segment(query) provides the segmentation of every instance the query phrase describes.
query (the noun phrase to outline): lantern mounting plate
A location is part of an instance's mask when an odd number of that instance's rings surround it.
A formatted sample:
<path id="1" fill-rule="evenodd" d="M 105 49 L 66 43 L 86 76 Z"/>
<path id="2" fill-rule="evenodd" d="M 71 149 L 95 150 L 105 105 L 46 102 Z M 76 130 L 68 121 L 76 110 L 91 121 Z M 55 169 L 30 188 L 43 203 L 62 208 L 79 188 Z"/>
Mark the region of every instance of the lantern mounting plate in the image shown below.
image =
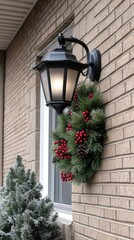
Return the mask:
<path id="1" fill-rule="evenodd" d="M 89 66 L 89 72 L 88 72 L 90 80 L 93 81 L 99 81 L 100 77 L 101 69 L 101 55 L 99 50 L 92 50 L 89 55 L 90 55 Z"/>
<path id="2" fill-rule="evenodd" d="M 70 37 L 72 38 L 65 38 L 61 32 L 58 37 L 58 39 L 59 45 L 64 46 L 65 44 L 65 42 L 70 42 L 79 44 L 85 49 L 87 58 L 87 63 L 85 64 L 83 64 L 83 69 L 85 69 L 87 68 L 86 74 L 85 75 L 82 71 L 83 76 L 85 76 L 89 77 L 91 81 L 99 81 L 101 72 L 101 55 L 99 50 L 95 49 L 90 52 L 88 47 L 85 43 L 80 40 L 76 38 Z"/>

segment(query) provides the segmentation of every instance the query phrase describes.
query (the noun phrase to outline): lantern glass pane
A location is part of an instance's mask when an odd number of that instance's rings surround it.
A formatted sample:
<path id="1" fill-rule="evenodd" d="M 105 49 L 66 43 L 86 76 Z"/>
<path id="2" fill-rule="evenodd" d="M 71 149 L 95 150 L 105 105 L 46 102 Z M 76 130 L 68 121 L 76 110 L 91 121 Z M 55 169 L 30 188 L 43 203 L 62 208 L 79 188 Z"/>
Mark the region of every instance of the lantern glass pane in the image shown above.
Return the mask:
<path id="1" fill-rule="evenodd" d="M 50 97 L 49 84 L 48 79 L 47 70 L 45 70 L 41 72 L 41 77 L 43 90 L 46 100 L 46 102 L 50 101 Z"/>
<path id="2" fill-rule="evenodd" d="M 49 69 L 50 73 L 50 78 L 51 86 L 52 96 L 52 100 L 62 100 L 63 92 L 63 87 L 64 73 L 64 69 L 62 68 L 51 68 Z"/>
<path id="3" fill-rule="evenodd" d="M 70 101 L 72 100 L 72 96 L 74 92 L 74 90 L 78 76 L 79 72 L 75 70 L 71 69 L 68 69 L 67 73 L 67 77 L 66 90 L 66 94 L 65 99 L 66 101 Z"/>

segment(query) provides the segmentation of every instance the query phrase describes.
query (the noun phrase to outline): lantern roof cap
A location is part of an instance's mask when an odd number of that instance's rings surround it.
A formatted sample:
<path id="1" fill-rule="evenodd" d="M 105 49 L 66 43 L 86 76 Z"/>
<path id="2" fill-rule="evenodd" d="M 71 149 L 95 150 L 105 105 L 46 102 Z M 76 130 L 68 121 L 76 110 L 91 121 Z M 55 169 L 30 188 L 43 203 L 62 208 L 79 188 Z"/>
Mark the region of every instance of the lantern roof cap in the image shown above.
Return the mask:
<path id="1" fill-rule="evenodd" d="M 78 61 L 76 57 L 70 50 L 66 49 L 66 47 L 64 46 L 60 46 L 56 48 L 49 53 L 48 54 L 48 55 L 43 56 L 41 60 L 34 68 L 34 69 L 38 69 L 38 70 L 43 68 L 45 65 L 49 65 L 53 64 L 54 67 L 55 65 L 60 63 L 61 64 L 60 66 L 64 63 L 69 64 L 73 66 L 75 66 L 80 69 L 82 70 L 80 71 L 81 73 L 83 69 L 85 69 L 87 64 L 84 64 Z"/>
<path id="2" fill-rule="evenodd" d="M 78 62 L 76 57 L 73 53 L 72 55 L 72 52 L 69 50 L 65 48 L 67 47 L 63 46 L 62 47 L 60 46 L 54 49 L 47 55 L 42 57 L 42 60 L 45 61 L 60 61 L 58 60 L 62 61 L 69 60 L 73 61 Z"/>

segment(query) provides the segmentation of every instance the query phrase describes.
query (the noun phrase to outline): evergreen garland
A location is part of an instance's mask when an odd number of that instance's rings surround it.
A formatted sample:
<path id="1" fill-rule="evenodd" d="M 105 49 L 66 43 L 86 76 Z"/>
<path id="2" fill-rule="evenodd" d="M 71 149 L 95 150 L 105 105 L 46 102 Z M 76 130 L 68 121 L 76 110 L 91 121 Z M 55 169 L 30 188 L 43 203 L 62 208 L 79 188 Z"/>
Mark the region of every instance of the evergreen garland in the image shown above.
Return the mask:
<path id="1" fill-rule="evenodd" d="M 102 94 L 96 89 L 96 85 L 91 85 L 81 84 L 77 89 L 75 93 L 73 101 L 71 106 L 67 112 L 63 112 L 58 118 L 57 123 L 57 128 L 52 134 L 54 142 L 52 147 L 54 155 L 53 161 L 58 167 L 61 172 L 61 177 L 63 181 L 68 181 L 72 180 L 78 184 L 87 182 L 88 180 L 92 178 L 100 165 L 101 161 L 101 155 L 103 142 L 106 136 L 105 131 L 105 119 L 103 105 Z"/>

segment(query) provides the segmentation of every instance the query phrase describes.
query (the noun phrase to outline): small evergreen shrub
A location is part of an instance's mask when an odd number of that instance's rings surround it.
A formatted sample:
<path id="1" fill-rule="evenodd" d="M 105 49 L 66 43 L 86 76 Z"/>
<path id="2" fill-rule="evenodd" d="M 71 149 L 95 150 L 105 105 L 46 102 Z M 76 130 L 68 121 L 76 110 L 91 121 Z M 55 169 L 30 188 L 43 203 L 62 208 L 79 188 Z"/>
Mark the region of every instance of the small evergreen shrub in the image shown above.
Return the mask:
<path id="1" fill-rule="evenodd" d="M 11 168 L 6 178 L 6 181 L 4 186 L 0 188 L 0 240 L 58 240 L 62 239 L 61 236 L 61 231 L 59 226 L 57 222 L 57 213 L 54 212 L 54 208 L 52 203 L 49 198 L 42 198 L 41 191 L 42 187 L 41 184 L 37 184 L 36 181 L 35 173 L 30 170 L 26 171 L 22 163 L 22 159 L 19 155 L 16 160 L 15 166 Z"/>

